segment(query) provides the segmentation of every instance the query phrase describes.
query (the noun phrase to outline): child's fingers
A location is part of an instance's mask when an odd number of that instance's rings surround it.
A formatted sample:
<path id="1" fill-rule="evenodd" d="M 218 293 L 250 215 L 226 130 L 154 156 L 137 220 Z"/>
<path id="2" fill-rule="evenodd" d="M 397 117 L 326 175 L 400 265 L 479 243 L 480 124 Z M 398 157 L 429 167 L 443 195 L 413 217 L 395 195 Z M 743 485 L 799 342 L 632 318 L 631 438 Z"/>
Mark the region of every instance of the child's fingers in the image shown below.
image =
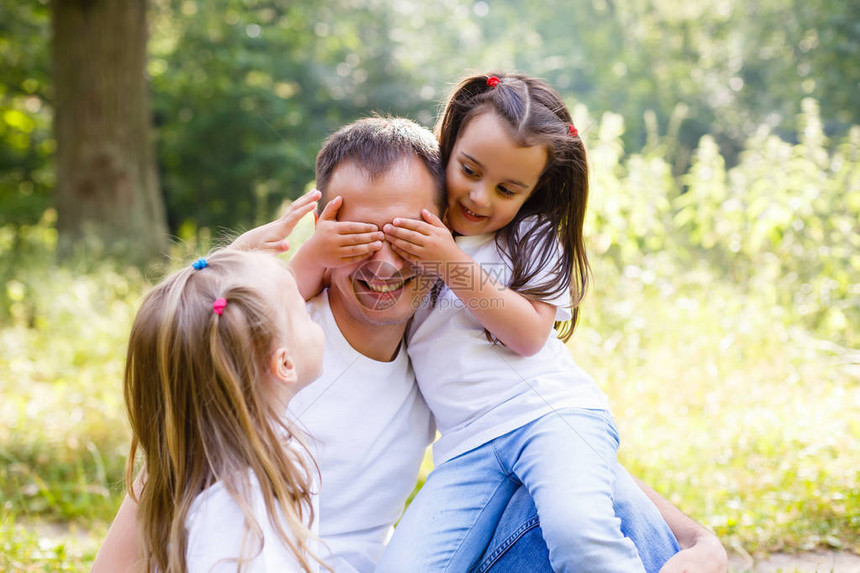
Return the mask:
<path id="1" fill-rule="evenodd" d="M 299 212 L 303 215 L 313 209 L 321 195 L 319 191 L 315 189 L 300 197 L 291 203 L 281 218 L 283 220 L 290 218 L 294 213 Z"/>
<path id="2" fill-rule="evenodd" d="M 269 240 L 266 240 L 255 246 L 255 249 L 264 251 L 277 253 L 286 252 L 290 246 L 287 239 L 273 239 Z"/>
<path id="3" fill-rule="evenodd" d="M 427 235 L 432 230 L 432 225 L 420 220 L 404 218 L 395 218 L 392 222 L 393 226 L 407 229 Z"/>
<path id="4" fill-rule="evenodd" d="M 345 234 L 366 233 L 379 231 L 378 227 L 374 224 L 370 223 L 354 222 L 335 222 L 334 227 L 338 234 Z"/>
<path id="5" fill-rule="evenodd" d="M 313 189 L 300 197 L 291 203 L 290 207 L 296 208 L 301 207 L 307 204 L 314 204 L 319 200 L 321 196 L 321 192 L 317 189 Z"/>
<path id="6" fill-rule="evenodd" d="M 434 226 L 441 227 L 446 227 L 445 223 L 441 220 L 438 216 L 426 209 L 422 209 L 422 215 L 425 221 L 430 224 Z"/>
<path id="7" fill-rule="evenodd" d="M 296 207 L 294 203 L 282 217 L 279 223 L 283 235 L 288 235 L 293 229 L 300 219 L 315 208 L 316 204 L 315 202 L 308 202 Z"/>
<path id="8" fill-rule="evenodd" d="M 319 221 L 325 220 L 329 220 L 333 221 L 336 220 L 337 214 L 342 203 L 342 196 L 337 196 L 326 204 L 319 216 Z"/>
<path id="9" fill-rule="evenodd" d="M 285 227 L 281 220 L 273 222 L 246 232 L 239 236 L 231 245 L 232 249 L 247 250 L 257 249 L 266 251 L 275 249 L 274 245 L 285 240 L 285 236 L 289 234 L 289 231 L 284 232 Z M 276 250 L 276 252 L 281 252 L 281 250 Z"/>
<path id="10" fill-rule="evenodd" d="M 288 251 L 290 247 L 289 241 L 285 238 L 281 237 L 273 237 L 269 238 L 265 238 L 253 245 L 249 245 L 249 248 L 256 250 L 278 254 Z"/>
<path id="11" fill-rule="evenodd" d="M 402 227 L 398 227 L 390 224 L 386 224 L 383 229 L 387 239 L 394 237 L 407 241 L 417 245 L 423 244 L 426 240 L 427 236 L 417 231 L 415 231 Z"/>
<path id="12" fill-rule="evenodd" d="M 380 232 L 378 228 L 375 224 L 356 222 L 336 222 L 334 226 L 335 232 L 340 235 L 364 234 L 369 233 Z"/>
<path id="13" fill-rule="evenodd" d="M 392 236 L 386 236 L 386 240 L 395 248 L 410 254 L 412 258 L 420 258 L 422 254 L 422 249 L 420 245 L 417 245 L 409 241 Z"/>
<path id="14" fill-rule="evenodd" d="M 366 253 L 368 254 L 358 255 L 341 259 L 341 264 L 344 265 L 353 264 L 367 259 L 373 255 L 373 253 Z"/>
<path id="15" fill-rule="evenodd" d="M 385 234 L 377 230 L 372 232 L 348 234 L 340 234 L 338 237 L 338 242 L 341 247 L 371 243 L 378 240 L 380 242 L 385 239 Z"/>
<path id="16" fill-rule="evenodd" d="M 371 254 L 381 249 L 382 247 L 382 242 L 381 240 L 350 246 L 346 246 L 339 248 L 338 253 L 341 259 L 350 259 L 356 257 L 363 257 Z"/>
<path id="17" fill-rule="evenodd" d="M 418 257 L 406 251 L 395 244 L 391 242 L 391 247 L 394 252 L 403 259 L 412 263 L 418 263 Z"/>
<path id="18" fill-rule="evenodd" d="M 289 244 L 286 240 L 286 236 L 290 234 L 299 220 L 316 207 L 316 202 L 320 196 L 319 191 L 313 190 L 295 200 L 279 218 L 271 222 L 246 232 L 241 235 L 231 246 L 240 249 L 250 249 L 254 248 L 279 252 L 287 251 Z"/>

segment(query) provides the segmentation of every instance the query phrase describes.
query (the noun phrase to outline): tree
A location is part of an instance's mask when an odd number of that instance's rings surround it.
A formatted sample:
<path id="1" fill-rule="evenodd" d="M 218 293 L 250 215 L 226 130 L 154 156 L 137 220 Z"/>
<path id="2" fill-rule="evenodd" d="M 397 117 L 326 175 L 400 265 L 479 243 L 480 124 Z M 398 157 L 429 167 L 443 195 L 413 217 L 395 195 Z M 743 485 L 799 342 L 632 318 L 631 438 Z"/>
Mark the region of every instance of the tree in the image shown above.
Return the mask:
<path id="1" fill-rule="evenodd" d="M 341 126 L 373 111 L 420 118 L 420 105 L 427 107 L 423 122 L 432 124 L 434 109 L 419 91 L 425 80 L 405 70 L 393 55 L 391 32 L 399 24 L 391 13 L 391 1 L 355 4 L 348 9 L 338 0 L 273 0 L 262 2 L 239 0 L 157 0 L 153 2 L 149 65 L 158 137 L 159 172 L 166 199 L 170 232 L 189 239 L 196 229 L 242 229 L 271 219 L 282 200 L 300 196 L 314 176 L 314 158 L 325 137 Z"/>
<path id="2" fill-rule="evenodd" d="M 66 257 L 80 241 L 92 234 L 112 253 L 132 256 L 135 261 L 146 260 L 163 253 L 166 246 L 166 226 L 163 202 L 159 190 L 152 135 L 150 105 L 145 74 L 148 0 L 52 0 L 53 45 L 52 55 L 55 102 L 54 129 L 57 143 L 55 200 L 60 254 Z"/>

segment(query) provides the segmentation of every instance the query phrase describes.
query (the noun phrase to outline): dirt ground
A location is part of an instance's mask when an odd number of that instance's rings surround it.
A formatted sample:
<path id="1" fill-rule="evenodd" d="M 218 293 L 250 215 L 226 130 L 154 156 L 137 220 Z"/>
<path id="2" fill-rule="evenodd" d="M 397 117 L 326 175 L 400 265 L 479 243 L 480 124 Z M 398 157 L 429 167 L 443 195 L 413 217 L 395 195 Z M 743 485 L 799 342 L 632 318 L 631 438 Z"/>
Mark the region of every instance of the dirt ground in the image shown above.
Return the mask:
<path id="1" fill-rule="evenodd" d="M 795 553 L 773 553 L 766 557 L 752 557 L 729 550 L 729 573 L 860 573 L 860 555 L 846 551 L 820 550 Z M 96 551 L 104 534 L 104 530 L 96 533 L 76 528 L 70 528 L 66 525 L 44 522 L 31 522 L 27 525 L 41 536 L 55 542 L 69 542 L 83 550 Z"/>
<path id="2" fill-rule="evenodd" d="M 775 553 L 765 558 L 753 558 L 730 552 L 729 565 L 729 573 L 860 573 L 860 556 L 853 553 L 837 551 L 820 550 L 793 554 Z"/>

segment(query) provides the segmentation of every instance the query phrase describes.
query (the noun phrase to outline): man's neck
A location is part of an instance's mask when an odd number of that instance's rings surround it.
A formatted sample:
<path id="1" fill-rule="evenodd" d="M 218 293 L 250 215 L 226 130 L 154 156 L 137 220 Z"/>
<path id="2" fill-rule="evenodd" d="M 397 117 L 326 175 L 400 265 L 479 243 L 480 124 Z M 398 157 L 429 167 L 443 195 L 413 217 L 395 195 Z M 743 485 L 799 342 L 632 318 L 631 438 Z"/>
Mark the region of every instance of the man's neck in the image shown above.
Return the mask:
<path id="1" fill-rule="evenodd" d="M 405 332 L 406 324 L 378 325 L 356 319 L 340 305 L 337 297 L 330 297 L 330 307 L 336 323 L 341 333 L 353 349 L 371 359 L 382 362 L 391 362 L 396 356 Z"/>

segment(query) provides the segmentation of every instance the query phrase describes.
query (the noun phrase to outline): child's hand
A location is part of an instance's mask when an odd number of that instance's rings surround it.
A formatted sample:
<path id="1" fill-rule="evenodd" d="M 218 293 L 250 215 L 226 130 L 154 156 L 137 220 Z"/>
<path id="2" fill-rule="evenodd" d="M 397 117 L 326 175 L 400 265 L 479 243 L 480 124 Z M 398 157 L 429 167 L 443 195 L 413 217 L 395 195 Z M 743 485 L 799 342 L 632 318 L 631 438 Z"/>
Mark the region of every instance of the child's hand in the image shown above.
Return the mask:
<path id="1" fill-rule="evenodd" d="M 239 236 L 229 247 L 238 249 L 247 250 L 256 249 L 269 252 L 279 253 L 287 251 L 290 247 L 287 237 L 293 230 L 295 226 L 302 217 L 314 209 L 321 194 L 318 190 L 314 189 L 291 203 L 283 215 L 274 221 L 248 231 Z"/>
<path id="2" fill-rule="evenodd" d="M 447 264 L 457 260 L 461 252 L 449 230 L 439 218 L 426 209 L 422 209 L 422 214 L 424 221 L 400 218 L 395 218 L 391 223 L 384 226 L 385 237 L 389 242 L 394 250 L 403 258 L 421 267 L 427 273 L 439 274 Z"/>
<path id="3" fill-rule="evenodd" d="M 385 238 L 376 225 L 368 223 L 352 222 L 341 222 L 336 219 L 339 210 L 343 203 L 342 197 L 337 196 L 328 203 L 319 217 L 314 235 L 307 241 L 316 261 L 321 267 L 330 268 L 337 267 L 357 262 L 372 256 L 375 252 L 382 248 L 382 242 Z"/>

